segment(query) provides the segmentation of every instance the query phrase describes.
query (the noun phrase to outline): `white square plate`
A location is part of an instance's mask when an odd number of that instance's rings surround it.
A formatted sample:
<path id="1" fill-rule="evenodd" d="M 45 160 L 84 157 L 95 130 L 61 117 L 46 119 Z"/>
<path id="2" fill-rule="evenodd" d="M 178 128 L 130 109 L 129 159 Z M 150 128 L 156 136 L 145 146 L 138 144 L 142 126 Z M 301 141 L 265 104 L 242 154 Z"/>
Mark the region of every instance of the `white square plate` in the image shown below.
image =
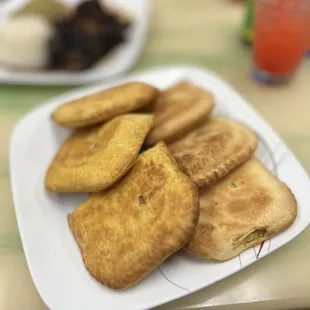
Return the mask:
<path id="1" fill-rule="evenodd" d="M 150 20 L 151 11 L 150 4 L 150 0 L 104 0 L 105 3 L 128 13 L 133 17 L 133 23 L 129 29 L 127 39 L 125 43 L 118 46 L 105 57 L 93 68 L 79 72 L 61 71 L 39 71 L 35 72 L 25 71 L 14 71 L 6 68 L 0 65 L 0 83 L 18 84 L 59 85 L 84 84 L 89 83 L 125 73 L 135 64 L 142 50 L 146 38 Z M 0 6 L 0 26 L 7 19 L 20 7 L 30 0 L 11 0 L 3 4 L 2 9 Z M 60 0 L 72 5 L 82 0 Z"/>
<path id="2" fill-rule="evenodd" d="M 19 229 L 29 268 L 35 284 L 46 305 L 52 310 L 83 310 L 88 309 L 97 310 L 108 309 L 119 310 L 148 309 L 186 295 L 212 284 L 242 269 L 287 243 L 303 231 L 310 221 L 310 196 L 308 176 L 294 156 L 269 125 L 247 104 L 245 100 L 223 81 L 212 73 L 198 68 L 188 67 L 168 67 L 137 73 L 113 82 L 80 89 L 61 95 L 35 110 L 21 120 L 12 134 L 10 161 L 12 189 Z M 291 188 L 298 201 L 298 216 L 293 225 L 284 232 L 264 244 L 258 256 L 259 246 L 249 249 L 234 259 L 221 263 L 217 263 L 201 259 L 181 251 L 171 257 L 137 285 L 130 289 L 122 291 L 113 291 L 101 285 L 93 279 L 85 269 L 80 252 L 67 223 L 67 216 L 87 196 L 76 194 L 55 194 L 47 192 L 44 188 L 44 175 L 50 161 L 68 133 L 68 130 L 59 127 L 50 120 L 49 115 L 56 106 L 69 100 L 74 99 L 116 84 L 131 80 L 145 81 L 162 89 L 182 79 L 187 79 L 213 92 L 215 96 L 216 104 L 215 114 L 222 114 L 239 120 L 245 123 L 258 133 L 260 143 L 257 153 L 258 157 L 282 180 Z"/>

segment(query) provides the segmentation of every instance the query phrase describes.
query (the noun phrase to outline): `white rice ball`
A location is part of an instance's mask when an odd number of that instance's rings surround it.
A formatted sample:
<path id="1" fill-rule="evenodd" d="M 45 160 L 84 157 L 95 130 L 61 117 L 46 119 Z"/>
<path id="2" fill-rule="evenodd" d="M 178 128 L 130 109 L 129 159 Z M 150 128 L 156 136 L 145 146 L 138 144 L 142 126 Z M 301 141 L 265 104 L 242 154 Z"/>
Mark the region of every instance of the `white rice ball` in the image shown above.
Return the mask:
<path id="1" fill-rule="evenodd" d="M 0 29 L 0 64 L 19 69 L 41 69 L 47 66 L 49 60 L 48 43 L 53 34 L 53 25 L 40 16 L 32 15 L 24 15 L 19 17 L 13 18 L 5 23 Z"/>

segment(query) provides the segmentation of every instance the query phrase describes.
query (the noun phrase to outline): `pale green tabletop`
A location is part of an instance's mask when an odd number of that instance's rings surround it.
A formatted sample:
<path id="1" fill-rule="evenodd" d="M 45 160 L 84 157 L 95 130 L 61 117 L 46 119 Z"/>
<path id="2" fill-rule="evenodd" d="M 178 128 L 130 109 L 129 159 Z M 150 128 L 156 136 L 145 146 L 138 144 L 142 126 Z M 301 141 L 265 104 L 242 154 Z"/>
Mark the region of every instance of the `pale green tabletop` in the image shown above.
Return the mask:
<path id="1" fill-rule="evenodd" d="M 238 37 L 243 13 L 243 7 L 224 0 L 155 0 L 152 25 L 144 52 L 134 69 L 140 69 L 152 66 L 183 63 L 199 65 L 213 70 L 226 80 L 257 108 L 279 133 L 295 153 L 307 170 L 310 171 L 310 61 L 305 60 L 291 84 L 287 86 L 271 88 L 262 86 L 254 82 L 249 75 L 250 50 L 241 44 Z M 210 287 L 161 308 L 166 309 L 195 308 L 218 306 L 229 309 L 252 309 L 264 307 L 264 309 L 295 308 L 303 306 L 310 308 L 310 229 L 308 229 L 288 245 L 237 274 Z M 26 112 L 37 105 L 69 88 L 63 87 L 14 86 L 0 85 L 0 195 L 1 199 L 0 210 L 0 310 L 37 310 L 46 309 L 33 284 L 27 268 L 19 235 L 10 191 L 8 157 L 8 148 L 11 130 L 15 122 Z"/>

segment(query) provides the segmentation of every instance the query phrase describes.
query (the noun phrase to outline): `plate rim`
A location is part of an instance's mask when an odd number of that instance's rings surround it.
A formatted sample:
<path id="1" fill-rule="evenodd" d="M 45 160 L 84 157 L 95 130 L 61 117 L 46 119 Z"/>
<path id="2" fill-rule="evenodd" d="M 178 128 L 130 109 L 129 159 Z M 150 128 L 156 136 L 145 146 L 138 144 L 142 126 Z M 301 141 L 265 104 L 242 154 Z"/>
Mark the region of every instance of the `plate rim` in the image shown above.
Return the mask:
<path id="1" fill-rule="evenodd" d="M 139 70 L 120 78 L 116 78 L 112 80 L 98 82 L 92 85 L 85 86 L 67 91 L 46 101 L 42 104 L 31 110 L 20 119 L 13 128 L 10 141 L 9 156 L 10 178 L 11 188 L 18 227 L 20 236 L 24 250 L 24 254 L 27 262 L 28 269 L 31 275 L 34 284 L 40 296 L 45 304 L 51 309 L 39 285 L 37 285 L 31 263 L 29 263 L 29 259 L 25 245 L 27 243 L 26 238 L 23 233 L 23 226 L 20 213 L 16 204 L 18 194 L 14 188 L 14 182 L 16 175 L 14 172 L 12 157 L 14 150 L 16 136 L 30 117 L 49 107 L 52 108 L 56 103 L 60 99 L 64 97 L 69 96 L 77 92 L 83 92 L 87 90 L 91 91 L 97 88 L 106 88 L 118 83 L 121 83 L 129 79 L 133 79 L 142 75 L 150 75 L 156 73 L 163 72 L 167 70 L 172 70 L 187 73 L 190 75 L 190 72 L 197 72 L 213 76 L 217 81 L 222 83 L 240 98 L 251 111 L 257 115 L 286 147 L 299 166 L 302 172 L 307 178 L 307 182 L 310 188 L 310 180 L 307 172 L 299 160 L 274 129 L 256 109 L 255 107 L 248 103 L 248 101 L 226 81 L 215 73 L 210 70 L 198 66 L 184 65 L 170 65 L 151 68 L 144 70 Z M 188 292 L 182 292 L 177 297 L 158 302 L 157 304 L 153 303 L 150 307 L 155 307 L 174 300 L 181 298 L 211 285 L 234 274 L 259 260 L 251 260 L 240 269 L 231 271 L 224 276 L 221 276 L 212 280 L 212 282 L 206 285 L 202 285 Z M 268 253 L 262 254 L 259 259 L 262 259 L 291 241 L 305 230 L 308 226 L 310 222 L 310 216 L 307 221 L 295 235 L 291 235 L 286 239 L 285 243 L 273 249 Z M 147 307 L 151 305 L 145 305 L 145 307 L 140 309 L 147 309 Z M 310 198 L 310 193 L 307 197 Z"/>

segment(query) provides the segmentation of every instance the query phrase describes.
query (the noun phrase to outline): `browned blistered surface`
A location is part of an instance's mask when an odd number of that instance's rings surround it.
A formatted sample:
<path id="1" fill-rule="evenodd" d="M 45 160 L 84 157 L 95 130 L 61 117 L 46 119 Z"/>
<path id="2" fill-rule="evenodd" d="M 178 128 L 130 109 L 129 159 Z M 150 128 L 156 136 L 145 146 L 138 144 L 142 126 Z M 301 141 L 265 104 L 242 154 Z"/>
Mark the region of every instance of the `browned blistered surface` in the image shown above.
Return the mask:
<path id="1" fill-rule="evenodd" d="M 177 161 L 186 174 L 190 176 L 193 181 L 200 187 L 206 186 L 210 185 L 225 175 L 231 170 L 247 159 L 251 157 L 257 146 L 257 137 L 250 129 L 237 122 L 220 117 L 213 117 L 202 127 L 190 133 L 184 138 L 169 146 L 169 148 Z"/>
<path id="2" fill-rule="evenodd" d="M 52 119 L 57 123 L 63 126 L 77 128 L 96 124 L 110 119 L 115 116 L 136 110 L 148 104 L 154 100 L 158 94 L 158 90 L 154 87 L 145 83 L 137 82 L 130 82 L 83 97 L 60 105 L 51 115 Z"/>
<path id="3" fill-rule="evenodd" d="M 153 145 L 159 141 L 164 141 L 167 143 L 171 143 L 182 137 L 198 126 L 204 123 L 214 107 L 214 99 L 211 93 L 187 81 L 182 81 L 161 93 L 156 101 L 156 105 L 154 113 L 154 127 L 148 136 L 147 143 Z"/>
<path id="4" fill-rule="evenodd" d="M 221 261 L 229 259 L 237 255 L 246 249 L 259 244 L 289 227 L 294 221 L 297 215 L 297 203 L 294 196 L 286 185 L 273 176 L 258 159 L 252 158 L 241 165 L 212 186 L 200 190 L 200 216 L 198 225 L 193 236 L 186 249 L 191 252 L 203 257 Z"/>
<path id="5" fill-rule="evenodd" d="M 199 210 L 198 190 L 192 181 L 180 171 L 165 145 L 159 144 L 140 155 L 130 172 L 114 186 L 102 192 L 93 194 L 69 216 L 69 223 L 72 231 L 79 245 L 86 268 L 98 281 L 107 286 L 116 289 L 120 289 L 130 287 L 155 268 L 170 255 L 178 250 L 188 242 L 198 222 Z"/>
<path id="6" fill-rule="evenodd" d="M 46 176 L 45 182 L 47 189 L 57 192 L 96 192 L 104 189 L 110 186 L 126 173 L 133 164 L 139 152 L 145 138 L 152 125 L 153 116 L 142 114 L 127 114 L 125 115 L 116 117 L 110 121 L 102 125 L 85 129 L 80 129 L 75 132 L 63 143 L 49 167 Z"/>

